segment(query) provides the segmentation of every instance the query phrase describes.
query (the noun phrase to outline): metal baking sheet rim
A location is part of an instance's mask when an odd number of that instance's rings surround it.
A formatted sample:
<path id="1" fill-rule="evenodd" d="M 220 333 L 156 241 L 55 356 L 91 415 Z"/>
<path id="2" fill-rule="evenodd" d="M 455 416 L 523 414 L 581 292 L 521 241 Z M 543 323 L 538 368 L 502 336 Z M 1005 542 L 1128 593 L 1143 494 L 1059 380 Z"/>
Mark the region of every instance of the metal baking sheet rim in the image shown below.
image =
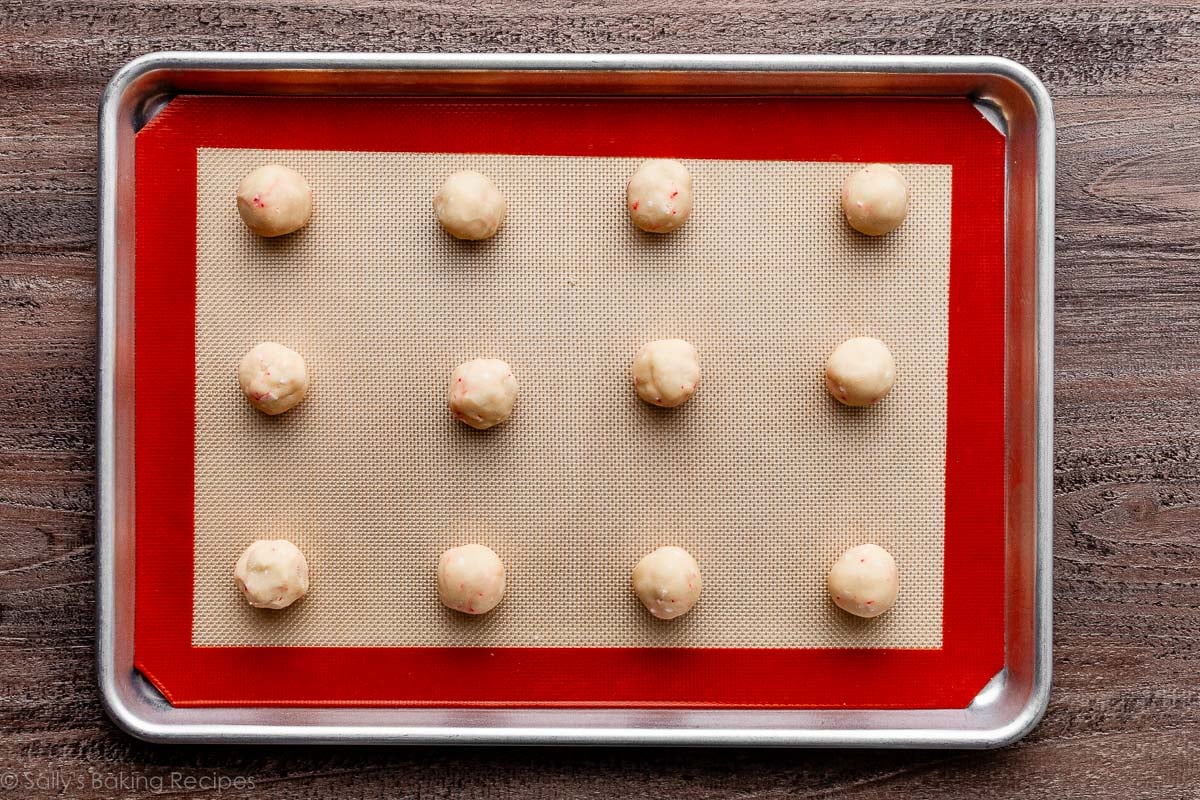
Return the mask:
<path id="1" fill-rule="evenodd" d="M 97 654 L 99 687 L 106 712 L 119 727 L 138 738 L 155 742 L 755 746 L 991 748 L 1015 742 L 1035 727 L 1047 707 L 1051 678 L 1051 644 L 1054 126 L 1050 97 L 1038 79 L 1018 63 L 996 57 L 930 57 L 711 55 L 488 55 L 163 52 L 142 56 L 123 67 L 109 83 L 100 105 L 99 158 L 97 481 Z M 133 566 L 132 488 L 119 481 L 131 473 L 132 404 L 117 405 L 118 394 L 130 390 L 132 304 L 132 166 L 134 134 L 171 94 L 186 91 L 302 94 L 411 93 L 448 75 L 455 93 L 512 94 L 523 90 L 605 94 L 621 88 L 633 93 L 968 96 L 1007 134 L 1008 366 L 1009 462 L 1014 462 L 1015 437 L 1030 446 L 1018 456 L 1033 470 L 1025 509 L 1010 509 L 1006 546 L 1006 666 L 965 709 L 925 710 L 704 710 L 688 709 L 174 708 L 134 670 L 132 644 Z M 1028 225 L 1013 224 L 1016 204 L 1027 210 Z M 1025 264 L 1026 274 L 1014 277 L 1014 262 Z M 1014 404 L 1024 404 L 1027 414 L 1012 415 Z"/>

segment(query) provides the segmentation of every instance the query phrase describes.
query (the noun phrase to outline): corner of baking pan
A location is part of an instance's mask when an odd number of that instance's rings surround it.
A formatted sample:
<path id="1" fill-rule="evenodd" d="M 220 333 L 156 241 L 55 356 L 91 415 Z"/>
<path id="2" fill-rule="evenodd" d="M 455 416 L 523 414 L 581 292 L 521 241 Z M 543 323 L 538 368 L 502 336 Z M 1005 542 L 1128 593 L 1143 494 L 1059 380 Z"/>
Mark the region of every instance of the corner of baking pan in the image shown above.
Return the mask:
<path id="1" fill-rule="evenodd" d="M 153 720 L 155 706 L 166 705 L 165 699 L 152 697 L 153 689 L 145 685 L 145 679 L 133 670 L 126 674 L 119 674 L 114 665 L 108 666 L 102 664 L 98 675 L 102 705 L 111 722 L 123 732 L 143 741 L 164 743 L 178 740 L 170 725 L 162 725 Z"/>

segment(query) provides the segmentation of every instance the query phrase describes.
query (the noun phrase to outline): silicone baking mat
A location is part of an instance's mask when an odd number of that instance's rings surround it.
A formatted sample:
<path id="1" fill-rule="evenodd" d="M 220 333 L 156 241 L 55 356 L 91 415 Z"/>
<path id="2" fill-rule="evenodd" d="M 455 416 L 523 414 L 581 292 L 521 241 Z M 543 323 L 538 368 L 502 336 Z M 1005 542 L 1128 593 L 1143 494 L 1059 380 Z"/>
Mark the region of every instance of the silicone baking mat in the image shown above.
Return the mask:
<path id="1" fill-rule="evenodd" d="M 656 142 L 654 126 L 708 110 L 669 102 L 574 103 L 230 100 L 182 98 L 139 135 L 138 299 L 139 533 L 144 532 L 142 467 L 166 441 L 142 439 L 143 398 L 162 392 L 162 339 L 149 339 L 142 310 L 154 254 L 143 223 L 177 209 L 196 221 L 186 251 L 161 252 L 191 278 L 180 320 L 153 310 L 191 352 L 187 410 L 172 429 L 191 423 L 186 508 L 172 508 L 171 557 L 186 556 L 189 597 L 146 609 L 142 598 L 183 590 L 138 536 L 138 664 L 177 704 L 326 703 L 837 704 L 808 687 L 810 669 L 843 694 L 871 678 L 832 679 L 829 668 L 889 665 L 938 653 L 952 666 L 955 537 L 996 561 L 971 566 L 977 579 L 964 596 L 985 632 L 999 639 L 1002 534 L 1001 467 L 1003 422 L 1002 414 L 1002 139 L 967 103 L 921 103 L 987 145 L 974 161 L 854 149 L 824 152 L 811 124 L 823 109 L 862 114 L 901 107 L 881 101 L 690 101 L 741 113 L 700 125 L 705 145 Z M 293 165 L 314 185 L 317 210 L 309 227 L 291 237 L 261 241 L 242 227 L 230 198 L 241 174 L 266 161 Z M 688 225 L 670 238 L 641 234 L 625 218 L 622 186 L 641 156 L 686 157 L 696 182 L 697 210 Z M 823 576 L 841 548 L 868 539 L 889 547 L 902 567 L 902 599 L 889 615 L 869 622 L 849 618 L 828 603 Z M 292 538 L 309 556 L 314 584 L 307 598 L 280 614 L 249 609 L 232 586 L 231 564 L 250 539 Z M 509 595 L 493 615 L 466 619 L 438 606 L 431 574 L 441 548 L 481 540 L 500 552 L 509 569 Z M 517 413 L 507 425 L 482 434 L 455 423 L 445 410 L 445 378 L 457 362 L 477 355 L 506 358 L 523 384 Z M 869 240 L 846 227 L 836 204 L 841 178 L 864 159 L 897 162 L 913 190 L 910 217 L 893 236 Z M 898 362 L 898 388 L 874 409 L 851 412 L 826 397 L 819 376 L 824 357 L 841 339 L 865 333 L 887 340 Z M 642 552 L 666 543 L 685 545 L 700 561 L 707 586 L 697 610 L 672 624 L 653 620 L 632 599 L 627 572 Z M 314 386 L 304 405 L 277 419 L 256 414 L 241 399 L 233 371 L 242 352 L 263 339 L 282 341 L 306 355 Z M 447 237 L 431 218 L 430 196 L 445 173 L 471 167 L 492 175 L 509 199 L 509 219 L 494 241 L 466 244 Z M 672 412 L 641 405 L 628 385 L 628 363 L 640 342 L 666 336 L 688 337 L 700 350 L 705 379 L 694 401 Z M 246 681 L 145 658 L 171 623 L 173 646 L 235 669 L 260 660 L 292 674 L 283 684 L 247 688 Z M 420 677 L 359 698 L 328 690 L 360 679 L 370 653 Z M 793 684 L 769 696 L 726 675 L 716 687 L 691 686 L 706 670 L 755 666 L 772 676 L 786 669 Z M 628 686 L 562 675 L 588 653 L 619 660 Z M 925 692 L 916 683 L 869 705 L 942 705 L 955 686 Z M 995 473 L 995 490 L 969 483 L 980 504 L 955 507 L 953 472 Z M 1001 640 L 973 657 L 996 668 L 958 676 L 965 699 L 999 668 Z M 760 132 L 768 128 L 792 153 L 746 152 L 732 134 Z M 454 131 L 434 145 L 403 121 L 440 115 Z M 476 671 L 483 655 L 496 680 L 463 685 L 444 664 Z M 276 133 L 251 136 L 236 127 L 238 114 L 275 120 Z M 326 130 L 349 109 L 374 110 L 373 125 Z M 963 457 L 955 452 L 955 409 L 975 421 Z M 663 658 L 680 674 L 655 689 Z M 143 363 L 153 357 L 157 378 L 143 382 Z"/>

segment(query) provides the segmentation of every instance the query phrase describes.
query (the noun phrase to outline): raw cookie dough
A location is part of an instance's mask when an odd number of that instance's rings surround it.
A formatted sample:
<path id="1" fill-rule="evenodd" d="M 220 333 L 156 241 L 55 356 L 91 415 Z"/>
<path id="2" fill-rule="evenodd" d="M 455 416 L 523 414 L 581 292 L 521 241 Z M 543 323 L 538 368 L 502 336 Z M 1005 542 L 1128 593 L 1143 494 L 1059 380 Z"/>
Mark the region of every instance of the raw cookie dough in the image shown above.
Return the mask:
<path id="1" fill-rule="evenodd" d="M 828 575 L 828 589 L 835 604 L 844 610 L 859 617 L 872 618 L 880 615 L 892 608 L 896 601 L 898 590 L 898 573 L 894 559 L 886 550 L 874 544 L 863 544 L 849 549 L 835 562 Z"/>
<path id="2" fill-rule="evenodd" d="M 312 214 L 312 190 L 304 177 L 292 169 L 276 164 L 268 164 L 252 171 L 243 178 L 237 189 L 237 208 L 244 223 L 255 233 L 264 237 L 276 237 L 296 231 L 306 225 Z"/>
<path id="3" fill-rule="evenodd" d="M 283 609 L 299 599 L 307 592 L 309 585 L 307 562 L 302 552 L 291 542 L 284 540 L 257 540 L 246 549 L 237 562 L 234 573 L 235 581 L 249 604 L 258 608 Z"/>
<path id="4" fill-rule="evenodd" d="M 888 394 L 895 382 L 895 365 L 888 347 L 877 339 L 869 337 L 856 337 L 848 340 L 839 345 L 828 358 L 825 369 L 825 384 L 830 394 L 845 405 L 859 407 L 872 405 Z"/>
<path id="5" fill-rule="evenodd" d="M 433 205 L 438 221 L 446 231 L 456 238 L 470 240 L 480 240 L 493 237 L 505 219 L 507 208 L 506 200 L 489 177 L 474 171 L 461 171 L 452 174 L 446 179 L 434 197 Z"/>
<path id="6" fill-rule="evenodd" d="M 645 231 L 656 233 L 666 233 L 678 229 L 686 222 L 692 211 L 693 203 L 692 179 L 687 169 L 679 161 L 672 159 L 651 159 L 640 165 L 627 183 L 627 207 L 631 221 L 637 227 Z"/>
<path id="7" fill-rule="evenodd" d="M 643 346 L 635 356 L 632 367 L 633 384 L 639 397 L 646 402 L 663 407 L 677 407 L 688 401 L 697 389 L 700 379 L 700 370 L 695 347 L 683 339 L 665 339 L 650 342 Z"/>
<path id="8" fill-rule="evenodd" d="M 510 417 L 518 394 L 518 385 L 508 364 L 502 360 L 492 359 L 476 359 L 461 364 L 452 372 L 448 389 L 448 402 L 451 413 L 459 420 L 475 429 L 487 429 L 504 422 Z"/>
<path id="9" fill-rule="evenodd" d="M 849 224 L 861 233 L 873 236 L 886 234 L 896 229 L 906 217 L 908 192 L 906 181 L 900 173 L 891 166 L 883 164 L 869 164 L 849 176 L 843 184 L 841 198 L 842 207 Z"/>
<path id="10" fill-rule="evenodd" d="M 632 570 L 632 585 L 637 598 L 654 617 L 666 620 L 673 619 L 689 612 L 698 600 L 702 587 L 702 582 L 698 565 L 692 556 L 684 549 L 672 546 L 665 546 L 657 549 L 642 558 Z"/>
<path id="11" fill-rule="evenodd" d="M 440 557 L 437 574 L 438 591 L 440 600 L 446 607 L 468 614 L 484 614 L 500 603 L 505 593 L 505 568 L 497 554 L 488 547 L 478 544 L 469 544 L 445 550 Z"/>
<path id="12" fill-rule="evenodd" d="M 239 366 L 238 375 L 241 388 L 251 405 L 270 416 L 280 414 L 294 407 L 304 399 L 309 386 L 305 363 L 300 354 L 280 344 L 273 342 L 263 342 L 251 349 L 243 358 Z"/>

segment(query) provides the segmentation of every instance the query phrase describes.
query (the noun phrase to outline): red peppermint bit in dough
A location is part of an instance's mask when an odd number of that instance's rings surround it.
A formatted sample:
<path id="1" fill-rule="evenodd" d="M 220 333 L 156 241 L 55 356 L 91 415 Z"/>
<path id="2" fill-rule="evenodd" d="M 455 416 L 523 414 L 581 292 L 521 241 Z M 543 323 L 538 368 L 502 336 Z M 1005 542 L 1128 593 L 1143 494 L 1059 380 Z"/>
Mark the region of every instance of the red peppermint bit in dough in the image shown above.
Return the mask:
<path id="1" fill-rule="evenodd" d="M 472 605 L 468 605 L 467 610 L 470 613 L 474 613 L 476 608 Z"/>
<path id="2" fill-rule="evenodd" d="M 639 205 L 639 201 L 635 201 L 632 205 L 631 207 L 634 211 L 638 210 Z"/>
<path id="3" fill-rule="evenodd" d="M 860 558 L 860 563 L 865 563 L 866 558 Z"/>
<path id="4" fill-rule="evenodd" d="M 873 605 L 874 601 L 869 601 L 871 600 L 867 601 L 866 601 L 865 605 L 869 606 Z"/>
<path id="5" fill-rule="evenodd" d="M 261 198 L 261 195 L 256 194 L 252 199 L 252 204 L 256 207 L 261 208 L 266 207 Z"/>
<path id="6" fill-rule="evenodd" d="M 670 194 L 670 198 L 674 198 L 678 196 L 679 192 L 676 190 Z"/>

